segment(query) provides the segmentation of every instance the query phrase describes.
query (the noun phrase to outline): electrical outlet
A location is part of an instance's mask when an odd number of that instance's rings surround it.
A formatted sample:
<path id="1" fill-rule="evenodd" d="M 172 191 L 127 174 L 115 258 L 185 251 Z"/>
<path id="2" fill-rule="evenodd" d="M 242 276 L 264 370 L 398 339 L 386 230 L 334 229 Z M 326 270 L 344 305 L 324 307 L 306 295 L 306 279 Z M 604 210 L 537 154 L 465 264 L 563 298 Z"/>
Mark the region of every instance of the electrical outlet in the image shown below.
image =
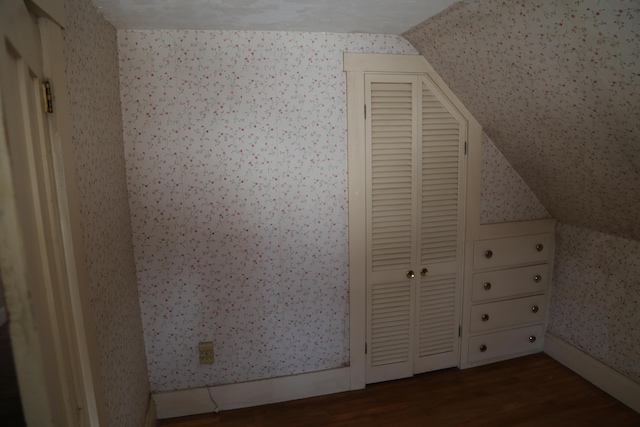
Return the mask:
<path id="1" fill-rule="evenodd" d="M 214 363 L 214 357 L 213 342 L 200 342 L 198 346 L 199 350 L 199 360 L 200 364 L 210 364 Z"/>

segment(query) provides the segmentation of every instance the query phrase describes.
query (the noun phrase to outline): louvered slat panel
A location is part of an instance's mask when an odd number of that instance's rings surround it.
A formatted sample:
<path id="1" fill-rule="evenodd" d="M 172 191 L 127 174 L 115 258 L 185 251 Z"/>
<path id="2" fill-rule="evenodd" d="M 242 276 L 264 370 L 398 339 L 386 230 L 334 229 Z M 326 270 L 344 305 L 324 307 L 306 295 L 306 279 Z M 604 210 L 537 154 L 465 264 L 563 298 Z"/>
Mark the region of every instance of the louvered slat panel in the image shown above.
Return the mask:
<path id="1" fill-rule="evenodd" d="M 371 367 L 394 363 L 405 362 L 409 360 L 410 342 L 410 323 L 411 289 L 405 281 L 398 283 L 389 283 L 373 285 L 371 301 Z"/>
<path id="2" fill-rule="evenodd" d="M 423 163 L 422 182 L 422 214 L 421 257 L 423 264 L 452 261 L 456 259 L 458 239 L 458 201 L 459 181 L 458 166 L 459 162 L 460 126 L 456 119 L 445 107 L 429 88 L 422 84 L 422 159 Z"/>
<path id="3" fill-rule="evenodd" d="M 455 344 L 455 314 L 456 273 L 430 278 L 422 279 L 420 293 L 419 326 L 419 334 L 418 353 L 420 357 L 453 351 Z"/>
<path id="4" fill-rule="evenodd" d="M 412 219 L 411 215 L 412 203 L 412 148 L 413 128 L 412 85 L 408 83 L 371 83 L 371 237 L 372 271 L 378 271 L 409 267 L 412 259 L 411 235 Z"/>

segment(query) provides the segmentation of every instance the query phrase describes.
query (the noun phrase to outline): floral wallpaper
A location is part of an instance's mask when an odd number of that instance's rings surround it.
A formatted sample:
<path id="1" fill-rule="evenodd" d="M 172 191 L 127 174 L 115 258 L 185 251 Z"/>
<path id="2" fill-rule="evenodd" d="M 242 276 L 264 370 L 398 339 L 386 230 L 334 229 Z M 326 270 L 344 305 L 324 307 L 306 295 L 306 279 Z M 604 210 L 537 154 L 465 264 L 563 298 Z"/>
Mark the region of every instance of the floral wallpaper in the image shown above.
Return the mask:
<path id="1" fill-rule="evenodd" d="M 640 3 L 636 0 L 537 0 L 531 1 L 465 0 L 403 34 L 430 63 L 480 122 L 484 130 L 548 210 L 558 221 L 636 240 L 640 240 L 640 113 Z"/>
<path id="2" fill-rule="evenodd" d="M 151 387 L 155 391 L 180 389 L 260 379 L 340 367 L 348 364 L 348 300 L 346 84 L 342 60 L 343 52 L 417 53 L 402 37 L 381 35 L 273 32 L 190 31 L 125 31 L 118 32 L 127 178 L 144 333 Z M 214 341 L 215 364 L 199 365 L 196 348 L 200 341 Z"/>
<path id="3" fill-rule="evenodd" d="M 578 227 L 560 224 L 557 229 L 555 267 L 550 308 L 549 331 L 636 381 L 640 383 L 640 270 L 640 242 L 617 237 Z"/>
<path id="4" fill-rule="evenodd" d="M 521 221 L 550 218 L 549 213 L 541 204 L 531 190 L 496 147 L 487 135 L 483 133 L 482 149 L 481 196 L 480 224 L 485 224 L 516 221 Z"/>
<path id="5" fill-rule="evenodd" d="M 93 311 L 109 426 L 117 427 L 140 426 L 144 424 L 149 394 L 149 388 L 137 291 L 130 218 L 127 196 L 118 76 L 117 32 L 99 13 L 89 0 L 64 0 L 68 24 L 64 32 L 64 50 L 72 126 L 72 143 L 74 148 L 77 181 Z"/>

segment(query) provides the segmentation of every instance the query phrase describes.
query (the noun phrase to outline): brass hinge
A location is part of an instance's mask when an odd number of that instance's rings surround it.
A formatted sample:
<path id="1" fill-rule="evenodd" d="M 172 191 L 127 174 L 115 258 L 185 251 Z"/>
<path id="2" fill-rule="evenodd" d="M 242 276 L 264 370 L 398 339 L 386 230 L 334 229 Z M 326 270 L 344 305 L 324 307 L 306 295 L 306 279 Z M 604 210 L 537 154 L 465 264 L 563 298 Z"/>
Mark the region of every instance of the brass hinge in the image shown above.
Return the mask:
<path id="1" fill-rule="evenodd" d="M 49 82 L 50 81 L 44 81 L 42 84 L 42 93 L 45 111 L 48 113 L 53 113 L 53 105 L 51 91 L 51 86 Z"/>
<path id="2" fill-rule="evenodd" d="M 365 103 L 364 108 L 364 117 L 366 121 L 367 115 L 367 107 Z"/>
<path id="3" fill-rule="evenodd" d="M 365 341 L 365 354 L 367 354 L 368 349 L 367 344 Z"/>

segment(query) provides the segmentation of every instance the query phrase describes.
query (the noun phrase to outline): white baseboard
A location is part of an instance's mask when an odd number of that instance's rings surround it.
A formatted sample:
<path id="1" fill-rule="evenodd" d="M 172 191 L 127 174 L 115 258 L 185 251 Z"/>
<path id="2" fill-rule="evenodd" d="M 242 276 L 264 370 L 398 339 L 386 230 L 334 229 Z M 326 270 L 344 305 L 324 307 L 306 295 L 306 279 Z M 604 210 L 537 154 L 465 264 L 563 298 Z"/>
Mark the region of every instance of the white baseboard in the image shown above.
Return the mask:
<path id="1" fill-rule="evenodd" d="M 149 398 L 146 416 L 145 423 L 145 427 L 156 427 L 157 425 L 157 421 L 156 406 L 152 396 L 149 396 Z"/>
<path id="2" fill-rule="evenodd" d="M 586 353 L 561 339 L 553 334 L 547 333 L 545 339 L 544 352 L 551 357 L 575 372 L 598 387 L 637 412 L 640 412 L 640 384 L 632 380 L 615 370 L 609 367 Z"/>
<path id="3" fill-rule="evenodd" d="M 7 318 L 6 307 L 4 306 L 2 307 L 0 307 L 0 326 L 2 326 L 7 322 Z"/>
<path id="4" fill-rule="evenodd" d="M 163 419 L 212 412 L 217 408 L 211 399 L 216 401 L 219 410 L 227 410 L 261 405 L 342 392 L 350 389 L 350 375 L 349 368 L 334 369 L 276 378 L 224 385 L 200 388 L 154 393 L 152 397 L 156 405 L 158 419 Z"/>

